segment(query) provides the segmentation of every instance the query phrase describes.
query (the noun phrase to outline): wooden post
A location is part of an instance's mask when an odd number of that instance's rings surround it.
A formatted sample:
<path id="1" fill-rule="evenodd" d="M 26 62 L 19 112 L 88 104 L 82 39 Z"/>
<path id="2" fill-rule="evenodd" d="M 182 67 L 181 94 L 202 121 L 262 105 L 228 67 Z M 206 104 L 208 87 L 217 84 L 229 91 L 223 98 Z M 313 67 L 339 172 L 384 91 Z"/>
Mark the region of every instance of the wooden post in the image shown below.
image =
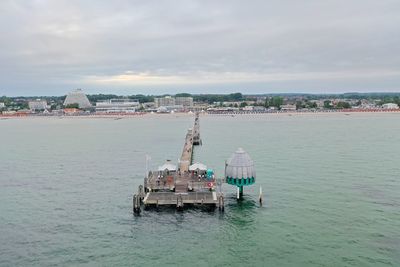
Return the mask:
<path id="1" fill-rule="evenodd" d="M 243 186 L 238 186 L 237 189 L 237 199 L 240 200 L 243 198 Z"/>
<path id="2" fill-rule="evenodd" d="M 140 200 L 139 196 L 135 195 L 133 197 L 133 212 L 136 214 L 140 214 L 141 211 L 140 206 Z"/>

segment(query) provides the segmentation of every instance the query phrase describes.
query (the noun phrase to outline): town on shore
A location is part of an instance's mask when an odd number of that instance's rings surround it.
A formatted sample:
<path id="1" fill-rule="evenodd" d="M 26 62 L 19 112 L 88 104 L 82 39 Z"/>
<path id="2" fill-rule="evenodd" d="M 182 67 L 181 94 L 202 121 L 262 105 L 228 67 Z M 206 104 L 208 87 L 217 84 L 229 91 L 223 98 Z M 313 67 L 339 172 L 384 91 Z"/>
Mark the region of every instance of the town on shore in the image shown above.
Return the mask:
<path id="1" fill-rule="evenodd" d="M 194 94 L 182 93 L 174 95 L 151 96 L 140 95 L 122 96 L 107 94 L 86 95 L 82 89 L 76 89 L 63 96 L 23 97 L 0 97 L 0 116 L 6 117 L 19 116 L 61 116 L 98 115 L 134 115 L 150 113 L 161 113 L 192 112 L 200 111 L 215 114 L 230 114 L 300 112 L 377 112 L 400 111 L 400 93 L 363 93 L 325 94 L 280 94 L 244 95 L 240 93 L 224 94 Z"/>

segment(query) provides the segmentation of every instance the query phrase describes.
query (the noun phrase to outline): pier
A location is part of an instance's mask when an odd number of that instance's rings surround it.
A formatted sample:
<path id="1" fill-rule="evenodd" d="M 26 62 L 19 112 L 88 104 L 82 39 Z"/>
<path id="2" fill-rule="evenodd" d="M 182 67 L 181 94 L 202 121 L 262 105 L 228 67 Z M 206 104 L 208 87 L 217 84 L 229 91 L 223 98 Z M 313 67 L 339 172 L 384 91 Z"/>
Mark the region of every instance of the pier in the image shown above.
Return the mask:
<path id="1" fill-rule="evenodd" d="M 222 180 L 218 180 L 215 176 L 212 170 L 208 169 L 203 163 L 193 163 L 193 146 L 201 144 L 199 122 L 199 113 L 195 113 L 195 119 L 194 126 L 187 131 L 183 148 L 182 153 L 177 165 L 174 165 L 171 161 L 167 161 L 161 166 L 157 170 L 149 171 L 144 179 L 144 185 L 139 187 L 138 193 L 133 198 L 133 209 L 136 214 L 140 213 L 142 204 L 146 210 L 152 207 L 169 206 L 175 207 L 178 210 L 182 210 L 186 207 L 197 206 L 202 206 L 213 209 L 217 207 L 223 212 L 224 206 L 224 198 L 222 192 L 217 192 L 218 185 L 222 184 Z"/>

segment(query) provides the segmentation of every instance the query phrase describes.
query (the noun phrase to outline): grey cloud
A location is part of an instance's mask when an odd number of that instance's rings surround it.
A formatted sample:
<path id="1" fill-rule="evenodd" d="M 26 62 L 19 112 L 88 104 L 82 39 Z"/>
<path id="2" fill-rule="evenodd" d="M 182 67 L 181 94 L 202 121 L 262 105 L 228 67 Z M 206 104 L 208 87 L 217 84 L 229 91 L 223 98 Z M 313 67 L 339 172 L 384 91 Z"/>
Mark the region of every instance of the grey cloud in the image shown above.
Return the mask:
<path id="1" fill-rule="evenodd" d="M 76 86 L 86 88 L 92 92 L 102 91 L 155 93 L 167 90 L 176 91 L 208 92 L 241 90 L 245 92 L 300 91 L 379 91 L 398 90 L 400 65 L 400 36 L 398 28 L 400 24 L 400 2 L 388 0 L 358 0 L 348 1 L 340 0 L 314 1 L 310 0 L 286 1 L 128 1 L 30 0 L 2 0 L 0 4 L 0 93 L 13 95 L 60 94 Z M 178 77 L 177 81 L 165 85 L 142 81 L 138 83 L 133 80 L 112 84 L 91 82 L 90 77 L 118 77 L 126 73 L 144 73 L 151 77 Z M 204 80 L 205 75 L 213 77 L 208 84 Z M 231 83 L 228 77 L 239 77 L 243 80 L 235 79 Z M 286 77 L 300 77 L 296 80 Z M 221 82 L 216 82 L 220 76 Z"/>

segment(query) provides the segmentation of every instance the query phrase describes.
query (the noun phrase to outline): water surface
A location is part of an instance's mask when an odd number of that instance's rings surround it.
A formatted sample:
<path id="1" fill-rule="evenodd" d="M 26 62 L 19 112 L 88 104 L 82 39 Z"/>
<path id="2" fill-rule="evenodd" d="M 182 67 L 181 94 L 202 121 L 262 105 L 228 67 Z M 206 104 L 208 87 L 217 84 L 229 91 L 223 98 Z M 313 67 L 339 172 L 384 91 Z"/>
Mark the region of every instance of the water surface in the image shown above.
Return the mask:
<path id="1" fill-rule="evenodd" d="M 0 266 L 259 266 L 400 266 L 400 134 L 399 114 L 313 114 L 291 116 L 270 114 L 247 116 L 202 116 L 200 120 L 203 146 L 195 149 L 195 161 L 201 161 L 216 170 L 217 175 L 223 175 L 224 161 L 239 147 L 243 148 L 255 159 L 258 177 L 255 185 L 245 188 L 245 200 L 238 204 L 235 199 L 235 188 L 225 184 L 226 204 L 225 213 L 190 210 L 180 213 L 170 210 L 155 212 L 144 212 L 139 218 L 132 215 L 132 194 L 143 181 L 145 170 L 145 154 L 151 155 L 151 167 L 155 168 L 166 159 L 177 160 L 181 152 L 186 129 L 192 126 L 193 116 L 148 116 L 118 120 L 85 118 L 37 118 L 0 120 Z M 259 185 L 263 188 L 265 204 L 262 208 L 257 203 Z"/>

